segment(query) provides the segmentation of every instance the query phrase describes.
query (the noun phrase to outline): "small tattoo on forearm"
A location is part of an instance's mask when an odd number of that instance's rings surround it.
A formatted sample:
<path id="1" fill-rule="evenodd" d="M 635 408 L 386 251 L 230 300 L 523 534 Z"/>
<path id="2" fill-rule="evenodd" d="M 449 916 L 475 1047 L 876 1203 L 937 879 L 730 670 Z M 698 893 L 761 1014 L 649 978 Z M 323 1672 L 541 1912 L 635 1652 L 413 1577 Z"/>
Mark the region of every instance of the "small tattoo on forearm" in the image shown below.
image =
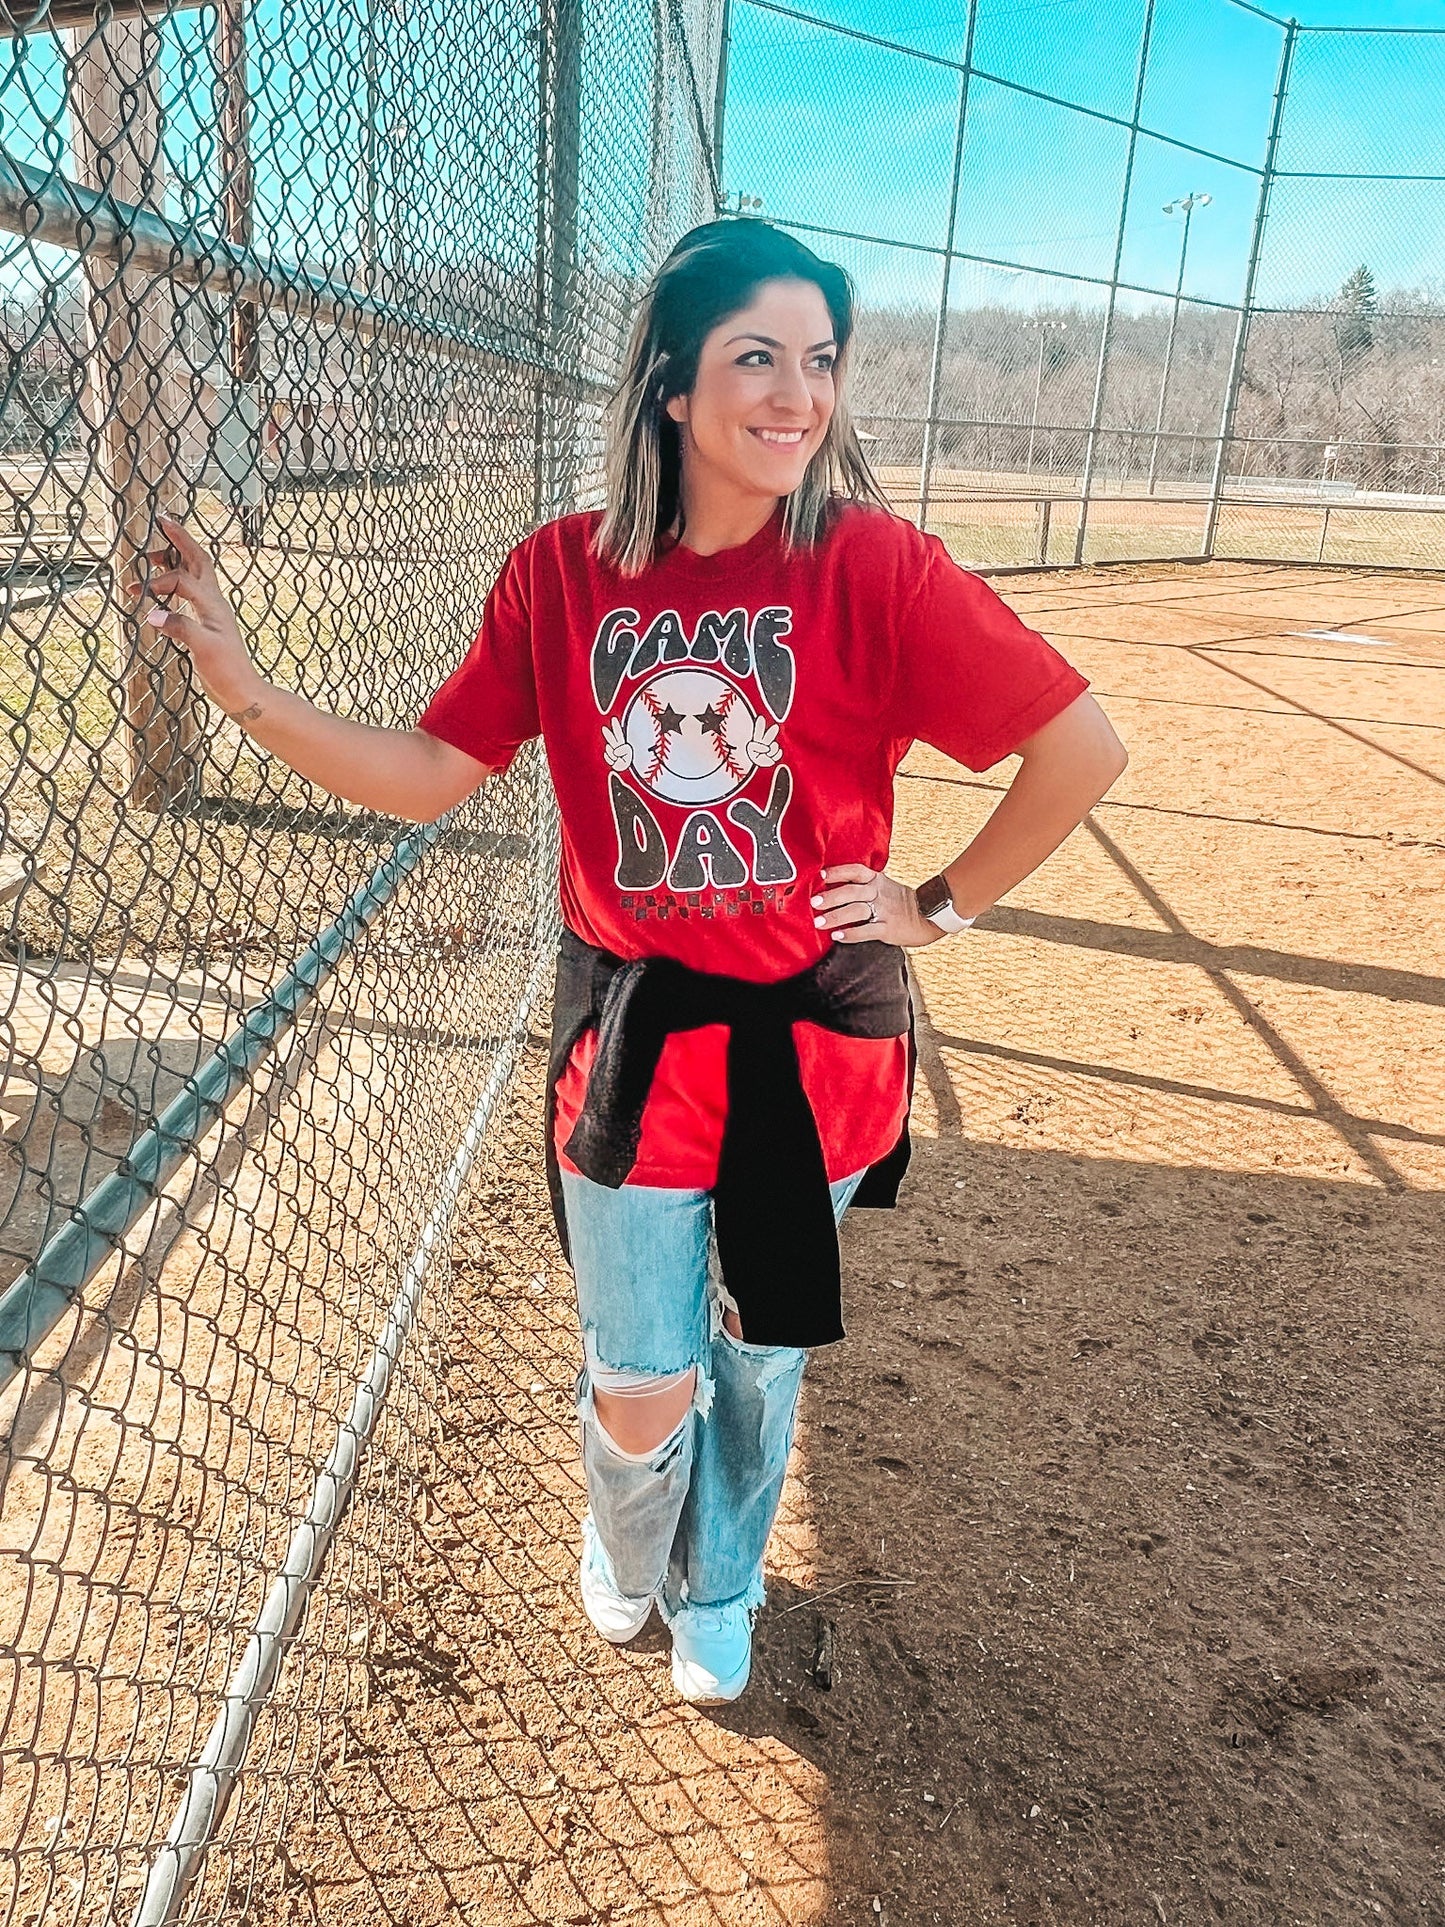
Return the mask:
<path id="1" fill-rule="evenodd" d="M 261 703 L 256 702 L 243 711 L 236 713 L 228 712 L 230 719 L 242 723 L 252 721 L 260 717 L 263 712 Z"/>

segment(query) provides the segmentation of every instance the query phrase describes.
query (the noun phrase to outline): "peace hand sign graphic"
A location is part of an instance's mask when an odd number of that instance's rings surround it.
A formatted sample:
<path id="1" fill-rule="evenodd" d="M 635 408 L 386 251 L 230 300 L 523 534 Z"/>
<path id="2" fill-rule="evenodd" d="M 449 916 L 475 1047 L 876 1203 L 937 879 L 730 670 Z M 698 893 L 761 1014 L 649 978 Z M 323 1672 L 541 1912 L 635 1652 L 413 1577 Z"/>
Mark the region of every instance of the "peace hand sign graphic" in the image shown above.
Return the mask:
<path id="1" fill-rule="evenodd" d="M 622 722 L 619 718 L 613 718 L 603 725 L 604 753 L 608 766 L 614 770 L 629 769 L 634 761 L 634 749 L 626 740 Z"/>
<path id="2" fill-rule="evenodd" d="M 744 746 L 744 752 L 755 767 L 762 768 L 772 767 L 780 761 L 782 753 L 777 741 L 778 727 L 777 723 L 770 724 L 760 715 L 755 718 L 751 737 Z"/>

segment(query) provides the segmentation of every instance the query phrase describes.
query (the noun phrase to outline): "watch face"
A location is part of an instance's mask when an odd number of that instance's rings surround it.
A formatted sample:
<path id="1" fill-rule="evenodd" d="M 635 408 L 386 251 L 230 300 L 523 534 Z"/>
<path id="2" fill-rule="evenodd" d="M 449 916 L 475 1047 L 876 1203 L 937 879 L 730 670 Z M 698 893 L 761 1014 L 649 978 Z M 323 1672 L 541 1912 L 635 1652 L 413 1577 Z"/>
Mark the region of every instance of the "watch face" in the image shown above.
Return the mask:
<path id="1" fill-rule="evenodd" d="M 941 875 L 935 875 L 919 886 L 916 893 L 921 913 L 928 918 L 935 916 L 938 912 L 951 904 L 951 897 L 946 883 Z"/>

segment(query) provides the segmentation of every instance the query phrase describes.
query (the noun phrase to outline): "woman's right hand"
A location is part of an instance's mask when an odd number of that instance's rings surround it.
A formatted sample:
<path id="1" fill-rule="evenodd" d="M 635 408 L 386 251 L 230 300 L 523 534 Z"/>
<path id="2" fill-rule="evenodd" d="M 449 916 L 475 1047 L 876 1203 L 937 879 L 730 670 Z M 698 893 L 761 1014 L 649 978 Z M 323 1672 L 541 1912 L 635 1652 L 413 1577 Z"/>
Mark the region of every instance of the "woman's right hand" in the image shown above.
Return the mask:
<path id="1" fill-rule="evenodd" d="M 147 559 L 155 566 L 143 584 L 130 584 L 130 594 L 145 593 L 159 599 L 175 597 L 190 606 L 188 610 L 153 607 L 143 620 L 185 649 L 207 694 L 227 715 L 238 715 L 251 707 L 268 686 L 251 660 L 233 610 L 221 588 L 212 558 L 183 525 L 166 516 L 158 517 L 161 526 L 180 559 L 177 565 L 167 551 L 152 552 Z"/>
<path id="2" fill-rule="evenodd" d="M 424 730 L 381 727 L 337 715 L 264 680 L 251 661 L 234 614 L 220 586 L 212 558 L 183 526 L 163 516 L 160 524 L 180 561 L 163 552 L 150 558 L 156 569 L 140 587 L 157 598 L 178 597 L 187 609 L 154 607 L 143 619 L 186 650 L 207 693 L 262 749 L 329 793 L 367 809 L 422 822 L 435 821 L 477 789 L 490 773 L 489 766 Z"/>

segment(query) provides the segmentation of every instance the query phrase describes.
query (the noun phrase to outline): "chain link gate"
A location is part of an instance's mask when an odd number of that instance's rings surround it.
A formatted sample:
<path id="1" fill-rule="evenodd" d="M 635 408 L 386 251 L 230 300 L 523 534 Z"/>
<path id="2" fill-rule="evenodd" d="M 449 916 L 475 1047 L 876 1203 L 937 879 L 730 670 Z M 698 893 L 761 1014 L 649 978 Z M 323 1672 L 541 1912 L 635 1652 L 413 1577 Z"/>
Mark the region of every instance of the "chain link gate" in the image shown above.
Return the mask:
<path id="1" fill-rule="evenodd" d="M 438 826 L 418 829 L 333 802 L 260 753 L 198 695 L 183 660 L 127 598 L 162 510 L 183 516 L 212 546 L 264 675 L 344 713 L 404 728 L 465 648 L 502 555 L 536 521 L 598 500 L 601 412 L 642 278 L 681 230 L 715 211 L 710 135 L 720 29 L 711 0 L 540 0 L 530 9 L 421 0 L 238 0 L 169 7 L 0 6 L 0 291 L 8 356 L 0 428 L 5 639 L 0 662 L 5 1176 L 0 1191 L 0 1373 L 5 1385 L 2 1805 L 13 1874 L 4 1925 L 238 1917 L 276 1855 L 298 1787 L 319 1767 L 310 1707 L 355 1691 L 366 1602 L 415 1530 L 410 1467 L 442 1396 L 437 1329 L 451 1216 L 541 994 L 554 931 L 555 823 L 541 760 L 533 753 Z"/>

